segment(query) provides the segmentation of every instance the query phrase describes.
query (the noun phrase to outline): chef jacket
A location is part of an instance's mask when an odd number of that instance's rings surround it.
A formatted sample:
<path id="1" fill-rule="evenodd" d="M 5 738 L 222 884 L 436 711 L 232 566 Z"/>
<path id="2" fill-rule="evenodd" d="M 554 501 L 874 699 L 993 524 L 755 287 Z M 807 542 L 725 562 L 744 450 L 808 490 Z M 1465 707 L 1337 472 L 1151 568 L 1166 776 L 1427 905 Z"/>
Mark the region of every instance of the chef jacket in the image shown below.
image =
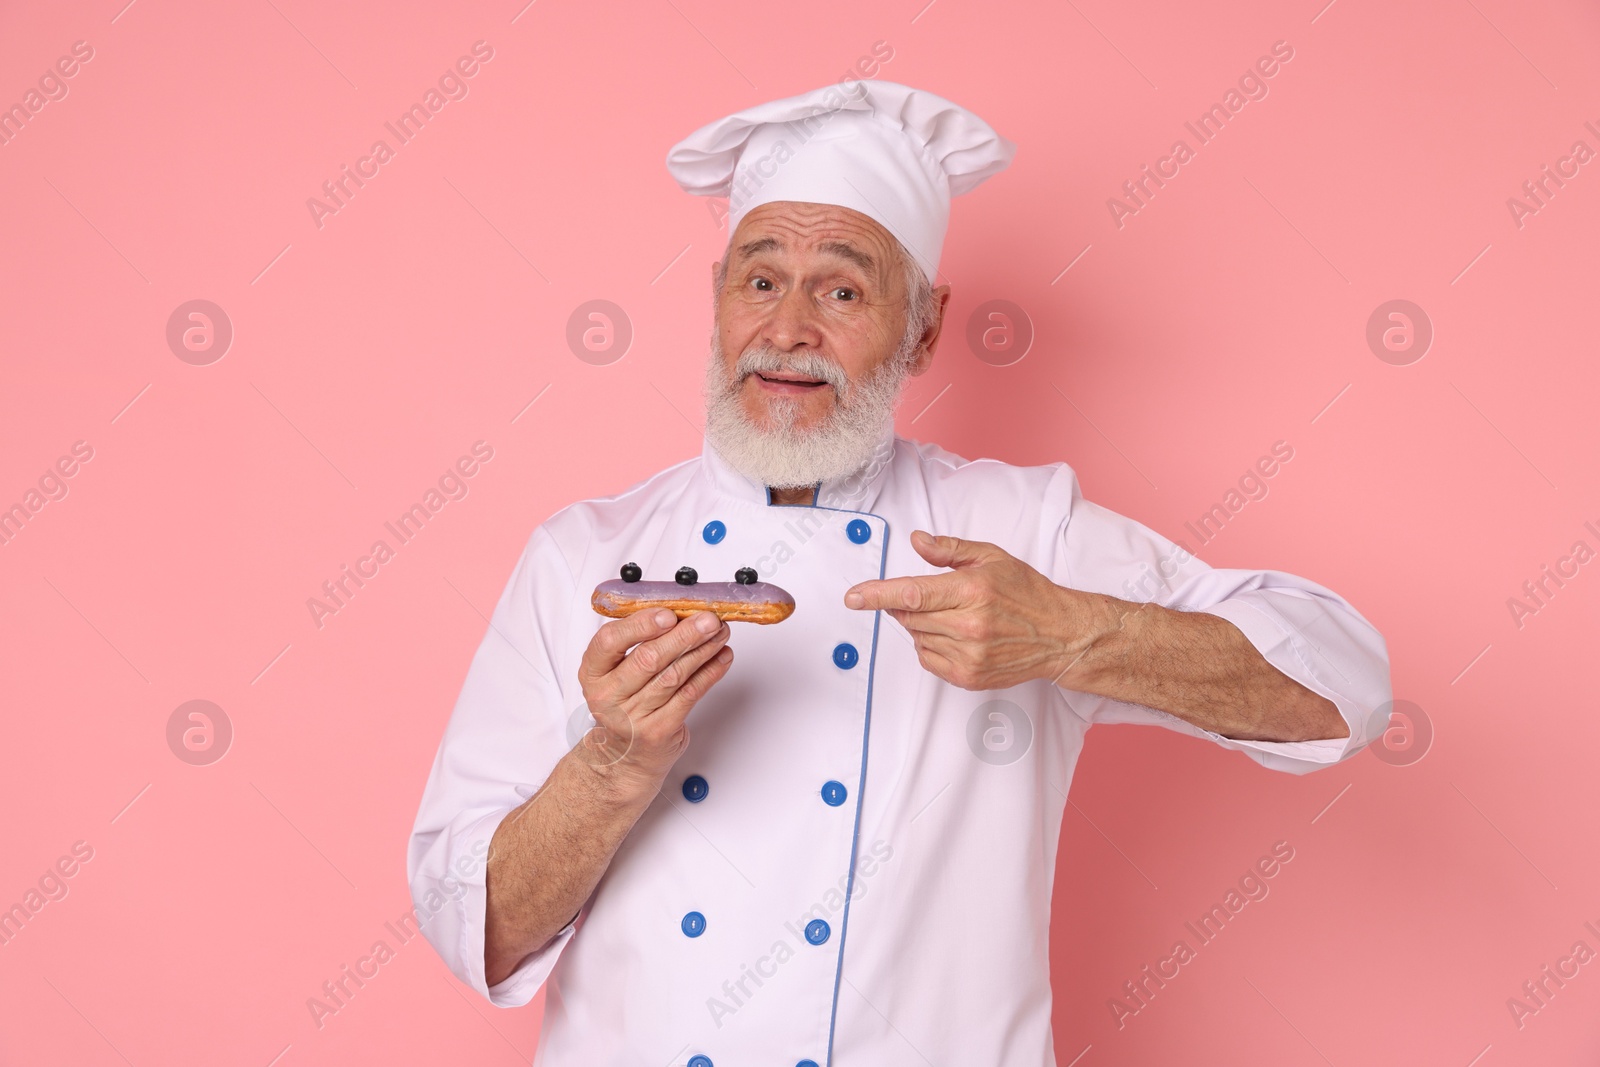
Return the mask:
<path id="1" fill-rule="evenodd" d="M 771 506 L 767 489 L 729 467 L 711 447 L 616 496 L 569 505 L 533 531 L 498 603 L 442 738 L 408 845 L 408 880 L 424 933 L 457 977 L 499 1006 L 523 1005 L 548 986 L 536 1065 L 887 1067 L 933 1063 L 1052 1067 L 1048 935 L 1056 852 L 1070 779 L 1092 723 L 1153 723 L 1240 751 L 1267 768 L 1301 774 L 1351 757 L 1385 725 L 1375 714 L 1391 697 L 1385 642 L 1371 624 L 1332 590 L 1284 572 L 1212 568 L 1146 526 L 1083 499 L 1071 467 L 966 460 L 935 445 L 899 438 L 887 430 L 863 471 L 819 486 L 812 506 Z M 742 566 L 793 594 L 795 613 L 779 625 L 732 625 L 732 668 L 689 713 L 690 743 L 575 919 L 495 986 L 486 985 L 484 854 L 499 821 L 540 787 L 556 763 L 592 725 L 577 679 L 580 656 L 603 619 L 589 605 L 593 588 L 631 560 L 653 581 L 691 565 L 703 581 L 729 581 Z M 938 573 L 908 543 L 912 529 L 994 543 L 1063 586 L 1227 618 L 1276 669 L 1337 705 L 1350 737 L 1280 743 L 1230 739 L 1162 712 L 1037 681 L 979 693 L 952 686 L 920 666 L 909 634 L 885 613 L 845 608 L 843 592 L 867 578 Z"/>

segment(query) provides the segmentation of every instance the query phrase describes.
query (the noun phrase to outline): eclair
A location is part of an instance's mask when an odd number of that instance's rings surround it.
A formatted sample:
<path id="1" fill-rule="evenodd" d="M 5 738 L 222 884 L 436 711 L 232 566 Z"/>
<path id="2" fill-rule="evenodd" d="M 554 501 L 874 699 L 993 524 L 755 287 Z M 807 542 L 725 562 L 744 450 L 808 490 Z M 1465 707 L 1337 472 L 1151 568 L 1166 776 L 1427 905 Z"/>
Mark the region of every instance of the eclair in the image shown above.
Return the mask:
<path id="1" fill-rule="evenodd" d="M 623 568 L 623 578 L 606 580 L 595 587 L 591 600 L 594 610 L 605 617 L 622 618 L 647 609 L 666 608 L 682 619 L 695 612 L 709 611 L 726 621 L 739 621 L 767 624 L 780 622 L 791 615 L 795 607 L 792 595 L 776 585 L 757 581 L 753 569 L 741 568 L 734 582 L 699 582 L 692 568 L 681 568 L 675 581 L 644 581 L 639 579 L 639 567 L 631 563 Z"/>

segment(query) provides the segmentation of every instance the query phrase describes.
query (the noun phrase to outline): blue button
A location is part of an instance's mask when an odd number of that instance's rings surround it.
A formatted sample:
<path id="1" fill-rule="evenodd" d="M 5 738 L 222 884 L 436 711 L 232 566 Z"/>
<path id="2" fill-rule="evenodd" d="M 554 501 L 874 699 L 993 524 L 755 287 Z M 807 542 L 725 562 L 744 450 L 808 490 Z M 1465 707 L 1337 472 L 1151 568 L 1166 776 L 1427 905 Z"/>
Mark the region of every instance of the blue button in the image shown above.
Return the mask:
<path id="1" fill-rule="evenodd" d="M 796 1067 L 820 1067 L 815 1061 L 808 1059 L 797 1062 Z"/>
<path id="2" fill-rule="evenodd" d="M 813 945 L 820 945 L 826 942 L 830 936 L 831 930 L 828 923 L 820 919 L 814 919 L 805 926 L 804 933 L 807 941 Z"/>
<path id="3" fill-rule="evenodd" d="M 713 1067 L 713 1063 L 708 1056 L 698 1054 L 688 1059 L 686 1067 Z"/>
<path id="4" fill-rule="evenodd" d="M 706 925 L 705 916 L 697 911 L 690 911 L 683 918 L 680 925 L 682 930 L 685 935 L 692 938 L 700 936 L 704 932 Z"/>
<path id="5" fill-rule="evenodd" d="M 848 792 L 843 784 L 834 780 L 829 780 L 823 784 L 821 791 L 822 798 L 827 805 L 836 807 L 842 805 L 847 798 Z"/>
<path id="6" fill-rule="evenodd" d="M 697 774 L 688 776 L 682 783 L 682 793 L 686 800 L 692 803 L 697 803 L 703 800 L 708 795 L 709 785 L 705 778 Z"/>
<path id="7" fill-rule="evenodd" d="M 855 519 L 848 523 L 846 530 L 849 540 L 857 544 L 865 543 L 871 538 L 871 529 L 868 523 L 860 519 Z"/>
<path id="8" fill-rule="evenodd" d="M 726 526 L 721 520 L 713 520 L 705 525 L 702 532 L 703 539 L 710 544 L 716 544 L 723 540 L 726 534 Z"/>
<path id="9" fill-rule="evenodd" d="M 835 646 L 832 653 L 832 658 L 835 665 L 843 669 L 848 669 L 853 667 L 859 659 L 858 651 L 852 644 L 845 642 Z"/>

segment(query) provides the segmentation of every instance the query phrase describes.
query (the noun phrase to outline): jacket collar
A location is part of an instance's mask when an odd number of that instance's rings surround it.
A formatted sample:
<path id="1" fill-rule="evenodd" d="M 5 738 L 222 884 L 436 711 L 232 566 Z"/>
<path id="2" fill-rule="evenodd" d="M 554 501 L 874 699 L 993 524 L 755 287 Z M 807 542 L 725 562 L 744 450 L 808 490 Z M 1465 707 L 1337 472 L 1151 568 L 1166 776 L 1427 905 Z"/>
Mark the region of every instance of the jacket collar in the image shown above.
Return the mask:
<path id="1" fill-rule="evenodd" d="M 867 511 L 875 501 L 888 476 L 895 448 L 896 437 L 891 421 L 881 433 L 871 457 L 865 465 L 853 474 L 820 483 L 815 496 L 815 506 L 852 511 Z M 707 438 L 703 438 L 702 466 L 715 489 L 736 498 L 765 504 L 769 502 L 767 489 L 764 485 L 729 466 Z"/>

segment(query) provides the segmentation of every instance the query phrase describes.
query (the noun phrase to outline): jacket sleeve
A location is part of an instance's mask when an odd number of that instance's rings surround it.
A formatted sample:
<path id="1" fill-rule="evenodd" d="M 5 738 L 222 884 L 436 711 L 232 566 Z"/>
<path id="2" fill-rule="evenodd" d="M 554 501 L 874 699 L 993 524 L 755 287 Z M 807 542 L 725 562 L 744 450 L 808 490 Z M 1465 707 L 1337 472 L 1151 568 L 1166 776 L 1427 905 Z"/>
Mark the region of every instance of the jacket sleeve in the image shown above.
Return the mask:
<path id="1" fill-rule="evenodd" d="M 1172 714 L 1116 700 L 1074 692 L 1066 693 L 1068 705 L 1089 723 L 1153 723 L 1242 752 L 1268 769 L 1300 774 L 1349 758 L 1384 731 L 1392 695 L 1386 643 L 1380 633 L 1343 598 L 1324 586 L 1282 571 L 1211 568 L 1181 546 L 1135 521 L 1083 499 L 1073 470 L 1062 464 L 1049 487 L 1050 514 L 1065 514 L 1055 532 L 1053 581 L 1069 587 L 1180 610 L 1209 612 L 1233 623 L 1273 667 L 1335 704 L 1351 733 L 1345 738 L 1280 743 L 1231 739 L 1188 722 Z"/>
<path id="2" fill-rule="evenodd" d="M 559 615 L 571 601 L 573 579 L 561 551 L 544 526 L 534 531 L 499 601 L 471 665 L 440 744 L 418 810 L 407 853 L 407 876 L 419 927 L 454 974 L 499 1007 L 526 1005 L 546 980 L 575 929 L 575 922 L 562 929 L 547 946 L 523 960 L 512 974 L 491 989 L 485 979 L 486 856 L 499 821 L 540 787 L 570 745 L 568 722 L 574 718 L 557 683 Z"/>

